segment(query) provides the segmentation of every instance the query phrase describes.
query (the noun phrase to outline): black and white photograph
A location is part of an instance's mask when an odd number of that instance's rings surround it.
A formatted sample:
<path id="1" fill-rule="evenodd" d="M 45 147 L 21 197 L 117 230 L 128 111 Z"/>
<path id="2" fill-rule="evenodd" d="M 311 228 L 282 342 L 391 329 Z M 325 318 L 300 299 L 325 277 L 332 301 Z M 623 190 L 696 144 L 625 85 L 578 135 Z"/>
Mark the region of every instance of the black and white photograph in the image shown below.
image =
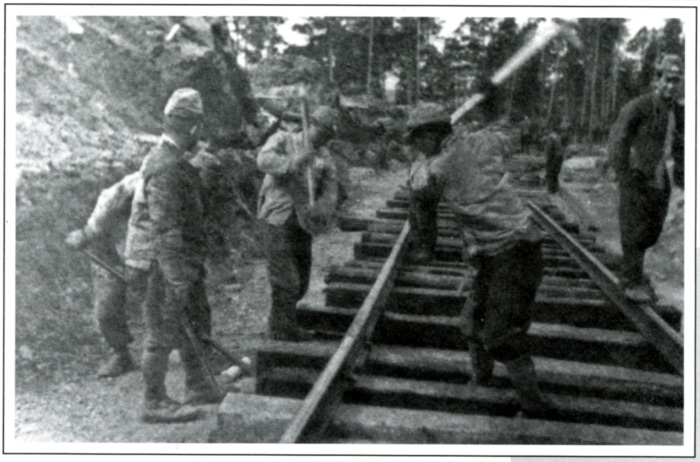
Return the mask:
<path id="1" fill-rule="evenodd" d="M 122 455 L 353 456 L 469 456 L 488 461 L 602 457 L 693 460 L 696 456 L 696 301 L 697 1 L 553 4 L 539 1 L 491 5 L 448 2 L 440 4 L 210 4 L 4 3 L 3 455 Z"/>

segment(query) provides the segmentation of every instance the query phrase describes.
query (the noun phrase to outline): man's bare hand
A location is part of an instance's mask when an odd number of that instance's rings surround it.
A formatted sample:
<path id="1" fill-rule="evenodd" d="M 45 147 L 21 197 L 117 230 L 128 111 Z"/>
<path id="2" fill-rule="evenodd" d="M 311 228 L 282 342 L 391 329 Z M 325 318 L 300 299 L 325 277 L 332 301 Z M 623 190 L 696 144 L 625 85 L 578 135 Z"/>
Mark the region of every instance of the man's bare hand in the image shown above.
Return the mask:
<path id="1" fill-rule="evenodd" d="M 86 247 L 89 240 L 86 234 L 83 229 L 79 229 L 73 231 L 69 233 L 64 242 L 67 246 L 73 250 L 80 250 Z"/>

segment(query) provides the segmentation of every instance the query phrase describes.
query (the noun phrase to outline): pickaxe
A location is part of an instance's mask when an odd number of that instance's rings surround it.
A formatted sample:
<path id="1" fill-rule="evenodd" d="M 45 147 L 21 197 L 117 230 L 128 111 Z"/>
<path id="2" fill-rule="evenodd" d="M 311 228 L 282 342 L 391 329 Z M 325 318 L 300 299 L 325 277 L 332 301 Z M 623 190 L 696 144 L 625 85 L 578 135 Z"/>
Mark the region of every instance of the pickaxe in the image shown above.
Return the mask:
<path id="1" fill-rule="evenodd" d="M 303 144 L 305 149 L 310 149 L 309 130 L 309 115 L 308 100 L 304 91 L 301 97 L 301 112 L 303 136 Z M 314 193 L 315 189 L 311 164 L 309 164 L 306 170 L 308 194 L 309 196 L 309 204 L 312 208 L 315 203 Z"/>

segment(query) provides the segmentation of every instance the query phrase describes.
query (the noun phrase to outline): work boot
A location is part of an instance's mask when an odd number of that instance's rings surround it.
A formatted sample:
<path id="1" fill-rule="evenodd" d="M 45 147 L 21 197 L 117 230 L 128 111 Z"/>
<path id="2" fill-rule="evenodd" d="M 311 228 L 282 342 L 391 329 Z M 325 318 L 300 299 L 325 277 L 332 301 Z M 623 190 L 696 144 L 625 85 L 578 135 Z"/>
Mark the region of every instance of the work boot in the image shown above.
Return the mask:
<path id="1" fill-rule="evenodd" d="M 117 377 L 136 369 L 136 365 L 127 349 L 126 351 L 116 352 L 112 354 L 108 360 L 99 367 L 97 374 L 98 378 L 108 378 Z"/>
<path id="2" fill-rule="evenodd" d="M 477 385 L 487 385 L 493 375 L 494 361 L 480 342 L 469 341 L 468 346 L 471 359 L 471 365 L 473 373 L 473 379 Z"/>
<path id="3" fill-rule="evenodd" d="M 201 412 L 197 409 L 189 406 L 184 406 L 178 402 L 166 396 L 164 398 L 158 399 L 150 399 L 146 400 L 141 419 L 146 423 L 175 423 L 192 421 L 198 418 Z"/>
<path id="4" fill-rule="evenodd" d="M 647 287 L 641 284 L 639 285 L 632 285 L 625 288 L 624 293 L 627 298 L 632 301 L 636 303 L 647 303 L 651 301 L 652 297 Z"/>
<path id="5" fill-rule="evenodd" d="M 509 377 L 519 397 L 522 411 L 521 415 L 525 417 L 536 418 L 545 418 L 552 415 L 556 409 L 554 405 L 541 391 L 537 383 L 534 364 L 530 356 L 521 356 L 514 360 L 505 362 Z"/>

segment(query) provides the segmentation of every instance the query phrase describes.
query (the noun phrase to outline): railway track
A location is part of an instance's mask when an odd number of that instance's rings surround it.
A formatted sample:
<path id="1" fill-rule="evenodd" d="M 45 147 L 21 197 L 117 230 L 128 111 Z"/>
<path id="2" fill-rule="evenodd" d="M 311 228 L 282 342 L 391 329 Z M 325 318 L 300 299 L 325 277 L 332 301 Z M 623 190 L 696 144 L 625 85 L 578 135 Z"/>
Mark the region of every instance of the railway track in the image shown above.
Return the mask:
<path id="1" fill-rule="evenodd" d="M 541 387 L 559 409 L 550 420 L 517 418 L 518 402 L 503 366 L 498 364 L 489 387 L 473 384 L 469 357 L 458 327 L 458 315 L 469 292 L 473 271 L 461 264 L 461 243 L 451 223 L 449 210 L 441 205 L 436 260 L 427 265 L 403 264 L 408 234 L 406 192 L 400 190 L 372 220 L 344 223 L 348 227 L 365 230 L 354 248 L 354 259 L 328 272 L 325 306 L 298 306 L 299 323 L 320 333 L 319 341 L 303 343 L 272 342 L 258 352 L 255 396 L 229 395 L 220 408 L 217 441 L 354 443 L 383 443 L 667 445 L 683 444 L 683 347 L 679 330 L 680 314 L 672 307 L 630 305 L 619 291 L 614 275 L 598 261 L 607 257 L 595 244 L 594 232 L 570 221 L 539 189 L 519 187 L 547 236 L 544 245 L 545 275 L 537 295 L 534 318 L 529 333 Z M 252 420 L 246 409 L 259 414 Z"/>

